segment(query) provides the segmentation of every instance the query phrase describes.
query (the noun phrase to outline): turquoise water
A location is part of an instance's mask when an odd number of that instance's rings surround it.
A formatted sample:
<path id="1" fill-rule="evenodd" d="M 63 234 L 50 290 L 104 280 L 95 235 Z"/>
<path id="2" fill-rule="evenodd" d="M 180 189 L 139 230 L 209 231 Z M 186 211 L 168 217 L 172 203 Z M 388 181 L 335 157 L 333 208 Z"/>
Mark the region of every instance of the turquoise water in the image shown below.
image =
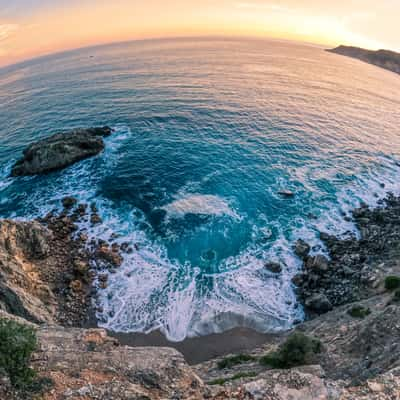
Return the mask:
<path id="1" fill-rule="evenodd" d="M 388 190 L 397 191 L 400 155 L 400 76 L 358 61 L 325 52 L 321 48 L 286 42 L 253 40 L 185 39 L 136 42 L 81 50 L 48 57 L 0 70 L 0 217 L 29 218 L 43 214 L 58 206 L 63 195 L 75 195 L 82 201 L 96 201 L 105 222 L 96 228 L 81 226 L 91 236 L 110 238 L 113 231 L 120 233 L 119 241 L 136 243 L 139 250 L 125 257 L 124 265 L 110 277 L 109 288 L 101 292 L 98 301 L 104 310 L 98 316 L 103 326 L 119 331 L 146 332 L 159 328 L 172 340 L 181 340 L 188 335 L 200 335 L 245 325 L 265 332 L 287 329 L 303 318 L 303 311 L 296 301 L 290 281 L 301 265 L 290 248 L 298 237 L 308 238 L 315 246 L 314 251 L 324 251 L 316 236 L 319 229 L 341 234 L 355 229 L 342 217 L 361 200 L 373 203 Z M 7 173 L 27 143 L 60 130 L 93 125 L 109 125 L 116 129 L 103 154 L 75 165 L 63 171 L 44 176 L 10 179 Z M 273 275 L 263 267 L 267 259 L 283 263 L 282 275 Z M 288 188 L 297 194 L 293 199 L 283 198 L 277 192 Z"/>

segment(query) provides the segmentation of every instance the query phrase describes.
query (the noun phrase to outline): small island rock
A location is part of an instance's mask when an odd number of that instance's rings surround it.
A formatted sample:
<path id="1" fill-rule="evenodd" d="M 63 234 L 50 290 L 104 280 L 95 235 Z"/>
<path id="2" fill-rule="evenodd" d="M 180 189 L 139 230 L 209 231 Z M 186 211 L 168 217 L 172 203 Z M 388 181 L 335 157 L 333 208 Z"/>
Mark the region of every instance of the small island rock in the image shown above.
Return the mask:
<path id="1" fill-rule="evenodd" d="M 103 138 L 112 134 L 112 129 L 108 127 L 102 127 L 100 128 L 76 129 L 68 132 L 58 133 L 34 143 L 30 145 L 24 150 L 22 158 L 15 163 L 10 174 L 14 177 L 49 173 L 49 172 L 62 169 L 86 158 L 96 155 L 105 149 Z"/>

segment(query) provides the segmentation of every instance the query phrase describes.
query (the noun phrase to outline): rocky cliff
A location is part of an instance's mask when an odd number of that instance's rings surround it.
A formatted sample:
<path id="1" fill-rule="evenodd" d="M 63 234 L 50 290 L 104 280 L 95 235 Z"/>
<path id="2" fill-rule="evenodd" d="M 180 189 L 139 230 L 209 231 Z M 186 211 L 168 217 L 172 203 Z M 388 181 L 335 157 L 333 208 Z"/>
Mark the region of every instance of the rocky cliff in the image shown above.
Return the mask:
<path id="1" fill-rule="evenodd" d="M 336 48 L 328 50 L 330 52 L 354 58 L 358 59 L 363 61 L 394 72 L 400 75 L 400 54 L 392 51 L 387 50 L 383 50 L 373 51 L 351 46 L 344 46 L 342 45 Z"/>

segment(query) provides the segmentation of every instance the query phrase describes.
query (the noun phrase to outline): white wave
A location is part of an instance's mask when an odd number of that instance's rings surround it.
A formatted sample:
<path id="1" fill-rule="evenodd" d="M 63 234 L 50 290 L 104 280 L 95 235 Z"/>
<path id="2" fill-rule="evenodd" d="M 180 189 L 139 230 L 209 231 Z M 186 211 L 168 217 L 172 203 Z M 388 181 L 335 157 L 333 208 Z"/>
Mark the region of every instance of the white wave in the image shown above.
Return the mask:
<path id="1" fill-rule="evenodd" d="M 188 194 L 180 198 L 163 207 L 163 209 L 167 212 L 168 216 L 180 218 L 185 216 L 186 214 L 209 215 L 221 217 L 225 215 L 238 220 L 240 218 L 236 211 L 232 209 L 227 201 L 219 196 L 199 194 Z"/>
<path id="2" fill-rule="evenodd" d="M 110 275 L 107 289 L 99 293 L 99 301 L 102 311 L 99 315 L 103 327 L 116 331 L 131 332 L 149 332 L 159 328 L 170 341 L 180 341 L 188 337 L 220 332 L 238 326 L 245 326 L 263 332 L 287 330 L 304 317 L 301 307 L 298 307 L 291 282 L 291 277 L 299 270 L 300 262 L 292 255 L 290 243 L 281 236 L 272 248 L 260 255 L 257 248 L 250 248 L 238 256 L 229 258 L 221 268 L 227 271 L 218 275 L 200 276 L 199 269 L 171 262 L 161 247 L 149 242 L 143 241 L 135 253 L 126 256 L 122 266 L 115 273 Z M 264 266 L 264 261 L 274 259 L 283 263 L 283 272 L 278 275 L 270 273 Z M 203 284 L 204 279 L 212 283 L 210 288 Z M 124 236 L 117 241 L 125 241 L 130 239 Z"/>

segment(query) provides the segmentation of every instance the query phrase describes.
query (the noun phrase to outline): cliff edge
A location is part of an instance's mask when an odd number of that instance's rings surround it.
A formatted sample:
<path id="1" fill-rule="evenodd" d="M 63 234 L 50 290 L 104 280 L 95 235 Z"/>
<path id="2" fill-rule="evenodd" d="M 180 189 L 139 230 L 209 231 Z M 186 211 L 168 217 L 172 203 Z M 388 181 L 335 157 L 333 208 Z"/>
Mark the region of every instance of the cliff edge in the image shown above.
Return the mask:
<path id="1" fill-rule="evenodd" d="M 400 74 L 400 54 L 392 51 L 386 50 L 379 50 L 375 51 L 358 48 L 359 47 L 345 46 L 342 45 L 336 48 L 327 50 L 329 52 L 355 58 L 360 60 L 377 66 L 399 74 Z"/>

